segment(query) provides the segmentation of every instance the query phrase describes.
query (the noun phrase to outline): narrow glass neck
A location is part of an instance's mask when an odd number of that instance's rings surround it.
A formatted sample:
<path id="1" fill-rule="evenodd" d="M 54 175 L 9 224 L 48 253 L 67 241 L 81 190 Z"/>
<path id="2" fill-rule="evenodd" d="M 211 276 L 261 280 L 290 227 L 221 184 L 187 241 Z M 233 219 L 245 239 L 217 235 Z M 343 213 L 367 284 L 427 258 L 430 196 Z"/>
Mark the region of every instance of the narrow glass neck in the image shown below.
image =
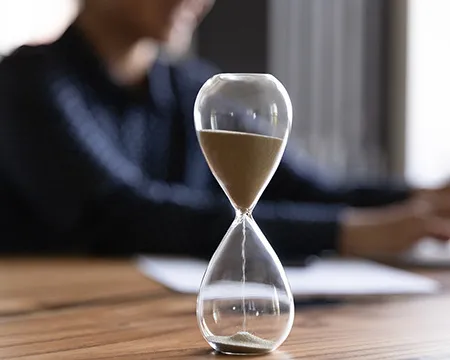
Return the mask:
<path id="1" fill-rule="evenodd" d="M 238 219 L 242 219 L 246 217 L 252 219 L 252 209 L 247 210 L 243 211 L 240 209 L 236 209 L 235 211 L 236 213 L 235 218 Z"/>

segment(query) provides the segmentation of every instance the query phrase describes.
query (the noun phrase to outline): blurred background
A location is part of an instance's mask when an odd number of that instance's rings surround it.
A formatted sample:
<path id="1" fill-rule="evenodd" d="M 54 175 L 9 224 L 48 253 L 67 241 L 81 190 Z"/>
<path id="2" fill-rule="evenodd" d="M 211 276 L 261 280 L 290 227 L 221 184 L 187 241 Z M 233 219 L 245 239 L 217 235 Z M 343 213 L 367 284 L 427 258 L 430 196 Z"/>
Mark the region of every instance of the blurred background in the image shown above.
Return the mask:
<path id="1" fill-rule="evenodd" d="M 215 8 L 199 29 L 192 51 L 216 64 L 225 72 L 271 72 L 287 86 L 294 105 L 294 136 L 298 141 L 298 154 L 312 157 L 320 166 L 332 170 L 342 180 L 364 179 L 404 178 L 416 186 L 431 186 L 447 179 L 450 174 L 450 117 L 448 88 L 450 83 L 450 48 L 447 43 L 450 32 L 450 0 L 218 0 Z M 0 57 L 8 54 L 20 45 L 50 42 L 59 36 L 77 13 L 78 5 L 77 0 L 0 0 Z"/>

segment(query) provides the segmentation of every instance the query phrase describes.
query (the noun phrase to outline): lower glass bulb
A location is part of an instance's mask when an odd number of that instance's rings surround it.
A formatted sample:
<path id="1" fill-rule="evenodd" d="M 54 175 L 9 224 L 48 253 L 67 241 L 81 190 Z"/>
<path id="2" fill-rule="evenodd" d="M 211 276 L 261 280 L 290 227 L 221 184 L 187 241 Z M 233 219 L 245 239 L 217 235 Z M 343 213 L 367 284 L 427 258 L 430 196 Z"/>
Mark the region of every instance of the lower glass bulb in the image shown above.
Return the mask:
<path id="1" fill-rule="evenodd" d="M 238 213 L 234 221 L 212 258 L 205 273 L 200 289 L 197 301 L 197 317 L 199 326 L 204 337 L 213 349 L 220 352 L 230 354 L 258 354 L 271 352 L 282 344 L 289 334 L 293 324 L 294 316 L 294 306 L 292 294 L 283 268 L 277 256 L 250 214 Z"/>

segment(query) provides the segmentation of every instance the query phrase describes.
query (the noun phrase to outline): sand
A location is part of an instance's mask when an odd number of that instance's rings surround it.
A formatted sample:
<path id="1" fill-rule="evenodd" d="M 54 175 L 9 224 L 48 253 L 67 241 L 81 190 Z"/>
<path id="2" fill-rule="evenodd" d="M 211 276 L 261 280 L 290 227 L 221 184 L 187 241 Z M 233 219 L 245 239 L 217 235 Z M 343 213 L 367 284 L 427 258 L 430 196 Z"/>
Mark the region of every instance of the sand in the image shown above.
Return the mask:
<path id="1" fill-rule="evenodd" d="M 272 351 L 275 345 L 275 342 L 268 340 L 263 339 L 247 332 L 239 332 L 234 335 L 230 336 L 212 336 L 207 338 L 208 341 L 213 344 L 215 349 L 220 352 L 226 353 L 245 354 L 259 354 L 268 352 Z"/>
<path id="2" fill-rule="evenodd" d="M 278 165 L 281 157 L 281 152 L 283 141 L 279 138 L 259 135 L 225 131 L 211 131 L 199 131 L 199 141 L 208 163 L 212 171 L 235 206 L 240 210 L 244 212 L 250 209 L 272 176 Z"/>

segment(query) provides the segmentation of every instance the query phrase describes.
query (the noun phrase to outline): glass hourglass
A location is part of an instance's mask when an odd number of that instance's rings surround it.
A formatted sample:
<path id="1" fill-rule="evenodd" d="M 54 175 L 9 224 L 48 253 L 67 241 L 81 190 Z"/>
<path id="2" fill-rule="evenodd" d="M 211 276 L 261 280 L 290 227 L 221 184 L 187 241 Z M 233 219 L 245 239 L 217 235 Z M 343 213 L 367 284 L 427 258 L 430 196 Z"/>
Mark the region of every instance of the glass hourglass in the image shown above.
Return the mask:
<path id="1" fill-rule="evenodd" d="M 201 89 L 197 97 L 194 110 L 195 126 L 202 150 L 211 170 L 236 211 L 236 217 L 214 254 L 204 275 L 197 300 L 197 320 L 203 336 L 214 350 L 229 354 L 260 354 L 272 351 L 282 344 L 289 334 L 293 324 L 294 308 L 292 293 L 283 268 L 276 254 L 252 217 L 252 211 L 277 168 L 285 149 L 292 122 L 292 107 L 287 91 L 275 77 L 265 74 L 219 74 L 208 80 Z"/>

